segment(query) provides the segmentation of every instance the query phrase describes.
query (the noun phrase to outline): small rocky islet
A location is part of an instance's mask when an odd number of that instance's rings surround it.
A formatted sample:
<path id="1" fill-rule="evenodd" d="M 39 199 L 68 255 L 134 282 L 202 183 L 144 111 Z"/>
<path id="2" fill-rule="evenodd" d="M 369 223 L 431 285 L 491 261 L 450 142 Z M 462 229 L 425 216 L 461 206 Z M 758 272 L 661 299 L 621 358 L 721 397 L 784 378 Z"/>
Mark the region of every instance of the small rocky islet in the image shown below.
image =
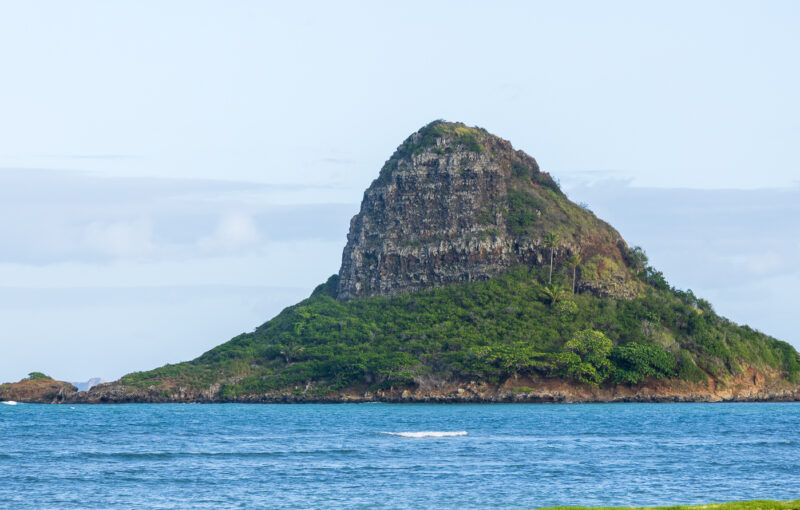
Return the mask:
<path id="1" fill-rule="evenodd" d="M 662 273 L 649 265 L 643 249 L 629 246 L 617 231 L 585 207 L 571 202 L 553 177 L 540 169 L 535 159 L 483 129 L 436 120 L 409 136 L 392 155 L 364 195 L 359 214 L 352 218 L 339 272 L 317 288 L 308 299 L 287 308 L 270 321 L 211 350 L 191 361 L 133 373 L 81 393 L 69 383 L 28 381 L 0 386 L 0 400 L 102 403 L 131 402 L 613 402 L 800 400 L 800 356 L 791 345 L 717 315 L 711 304 L 690 292 L 670 287 Z"/>

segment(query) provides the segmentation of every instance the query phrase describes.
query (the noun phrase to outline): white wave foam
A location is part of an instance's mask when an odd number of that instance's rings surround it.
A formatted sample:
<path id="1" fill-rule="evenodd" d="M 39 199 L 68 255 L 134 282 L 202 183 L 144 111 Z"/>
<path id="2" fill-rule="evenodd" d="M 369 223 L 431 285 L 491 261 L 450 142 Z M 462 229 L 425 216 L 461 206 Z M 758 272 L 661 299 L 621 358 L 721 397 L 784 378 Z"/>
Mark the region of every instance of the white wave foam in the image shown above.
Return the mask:
<path id="1" fill-rule="evenodd" d="M 380 432 L 383 434 L 391 435 L 410 438 L 435 438 L 452 437 L 467 436 L 467 431 L 418 431 L 416 432 Z"/>
<path id="2" fill-rule="evenodd" d="M 3 401 L 0 403 L 7 405 L 16 405 L 19 404 L 15 401 Z"/>

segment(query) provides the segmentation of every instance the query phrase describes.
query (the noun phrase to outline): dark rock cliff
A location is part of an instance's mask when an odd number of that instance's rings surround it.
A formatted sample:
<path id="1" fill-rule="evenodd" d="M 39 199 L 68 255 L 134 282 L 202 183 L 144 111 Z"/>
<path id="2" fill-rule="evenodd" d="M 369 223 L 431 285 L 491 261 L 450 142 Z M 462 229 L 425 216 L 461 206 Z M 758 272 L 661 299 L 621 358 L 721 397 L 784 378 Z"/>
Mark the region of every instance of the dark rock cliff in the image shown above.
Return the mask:
<path id="1" fill-rule="evenodd" d="M 513 148 L 510 143 L 479 128 L 471 128 L 459 123 L 436 121 L 413 133 L 385 164 L 379 176 L 366 191 L 358 214 L 352 219 L 339 275 L 338 299 L 375 295 L 390 295 L 461 282 L 488 279 L 515 265 L 546 266 L 550 261 L 550 249 L 544 241 L 548 233 L 559 236 L 553 249 L 556 261 L 562 263 L 573 253 L 579 253 L 583 259 L 579 289 L 601 295 L 623 298 L 633 297 L 638 290 L 630 277 L 625 259 L 627 246 L 616 230 L 567 198 L 548 173 L 542 172 L 534 158 Z"/>

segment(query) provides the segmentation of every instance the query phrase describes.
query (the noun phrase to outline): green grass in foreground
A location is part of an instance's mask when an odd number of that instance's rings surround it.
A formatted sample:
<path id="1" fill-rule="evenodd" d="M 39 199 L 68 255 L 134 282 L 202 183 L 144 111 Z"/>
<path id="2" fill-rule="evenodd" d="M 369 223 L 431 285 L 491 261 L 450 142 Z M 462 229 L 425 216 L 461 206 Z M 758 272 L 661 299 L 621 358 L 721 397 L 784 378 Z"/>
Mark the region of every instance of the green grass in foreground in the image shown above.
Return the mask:
<path id="1" fill-rule="evenodd" d="M 781 502 L 782 501 L 760 500 L 754 501 L 744 501 L 702 505 L 686 506 L 640 507 L 640 510 L 654 509 L 665 510 L 702 509 L 729 510 L 789 510 L 800 509 L 800 500 Z M 629 510 L 630 507 L 590 507 L 568 506 L 551 507 L 546 510 L 578 510 L 582 509 L 603 510 L 621 509 Z"/>

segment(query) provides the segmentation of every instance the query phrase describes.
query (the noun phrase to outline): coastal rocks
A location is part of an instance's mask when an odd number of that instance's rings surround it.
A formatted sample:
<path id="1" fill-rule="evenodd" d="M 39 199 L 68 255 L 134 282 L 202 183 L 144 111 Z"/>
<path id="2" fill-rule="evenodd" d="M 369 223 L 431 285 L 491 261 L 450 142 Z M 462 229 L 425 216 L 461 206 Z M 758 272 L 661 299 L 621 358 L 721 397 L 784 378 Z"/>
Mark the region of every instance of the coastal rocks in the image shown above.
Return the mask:
<path id="1" fill-rule="evenodd" d="M 579 252 L 585 261 L 599 257 L 617 270 L 599 282 L 596 278 L 581 284 L 580 289 L 600 295 L 627 298 L 635 296 L 637 288 L 632 287 L 622 252 L 628 247 L 616 231 L 589 211 L 569 201 L 549 174 L 542 172 L 534 159 L 523 152 L 514 150 L 510 143 L 477 128 L 470 128 L 462 124 L 436 121 L 410 136 L 386 163 L 379 176 L 365 192 L 360 212 L 352 219 L 339 273 L 338 299 L 375 295 L 391 295 L 457 283 L 489 279 L 514 266 L 522 265 L 543 267 L 550 263 L 551 250 L 556 266 L 562 266 L 572 253 Z M 557 241 L 548 246 L 544 241 L 546 234 L 556 234 Z"/>
<path id="2" fill-rule="evenodd" d="M 800 387 L 781 378 L 779 374 L 748 369 L 742 374 L 724 382 L 711 378 L 706 384 L 692 383 L 676 379 L 646 379 L 641 385 L 612 385 L 597 386 L 564 379 L 532 376 L 528 377 L 510 377 L 499 384 L 492 384 L 485 381 L 458 381 L 438 379 L 421 379 L 416 385 L 371 391 L 365 387 L 327 393 L 311 385 L 301 391 L 275 390 L 267 393 L 226 397 L 220 393 L 218 385 L 204 390 L 193 390 L 177 387 L 168 389 L 154 385 L 146 389 L 133 389 L 114 383 L 98 386 L 87 392 L 66 394 L 59 402 L 80 403 L 223 403 L 227 402 L 250 403 L 362 403 L 366 402 L 409 403 L 596 403 L 629 402 L 651 403 L 690 402 L 800 401 Z"/>
<path id="3" fill-rule="evenodd" d="M 220 384 L 213 384 L 208 388 L 199 390 L 178 386 L 152 385 L 146 388 L 133 388 L 116 382 L 97 385 L 87 392 L 81 392 L 74 396 L 73 403 L 89 403 L 93 404 L 104 403 L 179 403 L 202 402 L 220 402 L 224 401 L 220 394 Z"/>
<path id="4" fill-rule="evenodd" d="M 78 391 L 76 387 L 69 383 L 46 378 L 46 379 L 23 380 L 16 383 L 8 383 L 0 385 L 0 401 L 13 401 L 31 403 L 62 403 L 73 400 Z"/>

